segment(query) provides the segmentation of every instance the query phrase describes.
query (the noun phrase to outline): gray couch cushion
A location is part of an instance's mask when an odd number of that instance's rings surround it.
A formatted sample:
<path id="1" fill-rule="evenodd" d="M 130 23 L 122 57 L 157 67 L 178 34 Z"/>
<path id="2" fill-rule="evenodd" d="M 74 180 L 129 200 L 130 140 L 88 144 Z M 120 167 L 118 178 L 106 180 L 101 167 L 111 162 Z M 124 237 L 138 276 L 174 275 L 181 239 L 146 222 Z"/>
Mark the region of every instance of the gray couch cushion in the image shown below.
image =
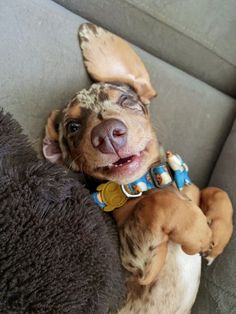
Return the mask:
<path id="1" fill-rule="evenodd" d="M 14 116 L 24 128 L 36 148 L 39 146 L 38 140 L 41 136 L 41 132 L 49 111 L 65 103 L 72 94 L 77 90 L 83 88 L 89 84 L 89 80 L 83 65 L 77 40 L 77 29 L 82 20 L 61 7 L 50 1 L 45 0 L 19 1 L 10 0 L 6 2 L 0 2 L 0 25 L 1 31 L 0 36 L 1 40 L 0 51 L 1 58 L 0 61 L 0 104 L 10 112 L 14 114 Z"/>
<path id="2" fill-rule="evenodd" d="M 10 0 L 6 2 L 0 2 L 0 56 L 0 106 L 13 113 L 15 118 L 23 125 L 25 133 L 29 134 L 36 147 L 40 147 L 39 142 L 44 124 L 49 111 L 64 104 L 77 90 L 89 86 L 90 82 L 85 72 L 77 39 L 77 28 L 84 20 L 54 3 L 46 0 L 18 1 Z M 190 166 L 193 178 L 200 184 L 205 184 L 220 150 L 230 129 L 236 110 L 235 100 L 221 93 L 181 71 L 136 48 L 149 70 L 154 85 L 159 92 L 159 97 L 153 101 L 152 108 L 153 119 L 159 136 L 168 148 L 175 150 L 182 154 Z M 203 303 L 198 314 L 205 308 Z M 202 294 L 202 302 L 205 302 L 205 298 Z M 207 314 L 212 314 L 208 310 Z"/>
<path id="3" fill-rule="evenodd" d="M 39 148 L 43 128 L 49 111 L 61 106 L 81 88 L 88 87 L 90 83 L 84 68 L 77 37 L 78 26 L 85 20 L 51 1 L 44 0 L 20 1 L 10 0 L 6 2 L 0 2 L 0 27 L 1 31 L 0 60 L 0 96 L 1 94 L 0 105 L 8 110 L 22 125 L 32 141 Z M 135 48 L 145 63 L 150 73 L 153 84 L 159 93 L 159 97 L 154 100 L 151 106 L 153 120 L 159 137 L 167 148 L 179 152 L 190 166 L 192 178 L 200 185 L 205 185 L 230 128 L 236 112 L 236 104 L 235 100 L 221 93 L 198 80 L 152 56 L 140 49 Z"/>
<path id="4" fill-rule="evenodd" d="M 210 267 L 204 266 L 200 289 L 194 308 L 193 314 L 236 314 L 236 249 L 235 251 L 236 243 L 236 231 L 235 228 L 229 245 L 221 256 L 217 258 L 215 262 Z M 236 195 L 235 191 L 236 185 L 236 120 L 234 126 L 230 134 L 215 168 L 210 181 L 210 185 L 220 187 L 227 191 L 229 194 L 233 203 L 234 209 L 236 209 Z M 236 216 L 234 212 L 234 228 L 236 225 Z"/>
<path id="5" fill-rule="evenodd" d="M 139 0 L 54 0 L 76 13 L 103 26 L 124 37 L 135 44 L 177 67 L 219 89 L 229 94 L 236 96 L 235 80 L 236 76 L 236 2 L 232 0 L 223 1 L 219 0 L 201 0 L 197 1 L 193 0 L 181 0 L 175 1 L 165 0 L 161 1 L 151 0 L 145 1 Z"/>

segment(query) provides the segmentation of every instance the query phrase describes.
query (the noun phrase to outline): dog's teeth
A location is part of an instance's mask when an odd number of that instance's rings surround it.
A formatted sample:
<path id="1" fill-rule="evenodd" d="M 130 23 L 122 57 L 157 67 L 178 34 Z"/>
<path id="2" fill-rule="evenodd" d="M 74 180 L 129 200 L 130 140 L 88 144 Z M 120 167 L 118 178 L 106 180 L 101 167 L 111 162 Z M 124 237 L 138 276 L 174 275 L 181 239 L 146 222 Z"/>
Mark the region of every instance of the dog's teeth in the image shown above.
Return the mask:
<path id="1" fill-rule="evenodd" d="M 115 165 L 115 167 L 118 167 L 118 165 Z"/>
<path id="2" fill-rule="evenodd" d="M 132 161 L 130 159 L 126 162 L 130 163 Z"/>

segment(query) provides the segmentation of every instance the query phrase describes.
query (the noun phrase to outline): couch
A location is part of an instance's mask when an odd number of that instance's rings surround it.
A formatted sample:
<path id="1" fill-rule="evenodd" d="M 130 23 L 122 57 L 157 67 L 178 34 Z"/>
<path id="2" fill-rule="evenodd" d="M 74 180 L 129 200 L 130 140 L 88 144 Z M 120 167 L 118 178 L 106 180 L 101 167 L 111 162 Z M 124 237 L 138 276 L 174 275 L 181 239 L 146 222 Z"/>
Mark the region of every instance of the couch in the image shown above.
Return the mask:
<path id="1" fill-rule="evenodd" d="M 90 80 L 85 70 L 78 42 L 77 35 L 79 25 L 87 20 L 94 22 L 121 36 L 129 41 L 144 62 L 150 74 L 152 83 L 159 95 L 152 101 L 151 108 L 153 122 L 160 140 L 165 147 L 182 155 L 189 166 L 192 179 L 201 187 L 211 184 L 224 188 L 230 195 L 236 208 L 235 188 L 236 184 L 236 107 L 236 4 L 234 0 L 227 0 L 223 2 L 219 0 L 180 1 L 130 0 L 30 0 L 9 0 L 0 2 L 0 57 L 0 106 L 12 114 L 21 124 L 36 150 L 40 153 L 41 140 L 43 129 L 48 113 L 53 109 L 61 107 L 77 91 L 90 85 Z M 194 314 L 236 313 L 236 291 L 235 248 L 236 236 L 234 232 L 232 240 L 223 255 L 219 257 L 211 267 L 203 266 L 203 273 L 200 290 L 193 310 Z"/>

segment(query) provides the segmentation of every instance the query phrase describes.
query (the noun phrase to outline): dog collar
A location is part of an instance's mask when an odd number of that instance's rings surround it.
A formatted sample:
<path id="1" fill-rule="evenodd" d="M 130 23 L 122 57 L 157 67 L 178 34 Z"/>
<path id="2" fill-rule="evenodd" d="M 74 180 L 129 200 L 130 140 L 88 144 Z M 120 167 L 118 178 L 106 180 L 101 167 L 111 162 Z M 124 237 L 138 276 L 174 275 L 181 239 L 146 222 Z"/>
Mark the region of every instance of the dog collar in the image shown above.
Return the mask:
<path id="1" fill-rule="evenodd" d="M 175 155 L 170 152 L 167 152 L 166 155 L 167 162 L 154 164 L 142 177 L 128 184 L 124 185 L 120 185 L 115 182 L 110 181 L 106 183 L 100 184 L 97 188 L 97 192 L 92 193 L 92 197 L 96 204 L 102 209 L 107 212 L 111 211 L 124 205 L 128 200 L 128 199 L 141 196 L 143 192 L 156 188 L 162 189 L 174 183 L 175 183 L 180 191 L 186 185 L 191 184 L 191 180 L 188 174 L 188 168 L 187 166 L 179 155 Z"/>

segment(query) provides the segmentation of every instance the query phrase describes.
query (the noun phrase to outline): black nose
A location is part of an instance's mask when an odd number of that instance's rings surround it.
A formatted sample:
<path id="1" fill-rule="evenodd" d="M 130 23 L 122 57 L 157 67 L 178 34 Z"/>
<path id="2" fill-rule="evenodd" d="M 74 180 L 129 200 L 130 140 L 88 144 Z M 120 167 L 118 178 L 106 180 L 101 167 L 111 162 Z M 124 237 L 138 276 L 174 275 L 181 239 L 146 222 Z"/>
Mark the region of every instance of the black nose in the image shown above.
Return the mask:
<path id="1" fill-rule="evenodd" d="M 102 122 L 93 129 L 91 133 L 91 141 L 93 146 L 98 149 L 103 153 L 108 154 L 115 153 L 121 149 L 123 147 L 124 147 L 127 141 L 127 128 L 123 122 L 117 119 L 109 119 Z"/>

